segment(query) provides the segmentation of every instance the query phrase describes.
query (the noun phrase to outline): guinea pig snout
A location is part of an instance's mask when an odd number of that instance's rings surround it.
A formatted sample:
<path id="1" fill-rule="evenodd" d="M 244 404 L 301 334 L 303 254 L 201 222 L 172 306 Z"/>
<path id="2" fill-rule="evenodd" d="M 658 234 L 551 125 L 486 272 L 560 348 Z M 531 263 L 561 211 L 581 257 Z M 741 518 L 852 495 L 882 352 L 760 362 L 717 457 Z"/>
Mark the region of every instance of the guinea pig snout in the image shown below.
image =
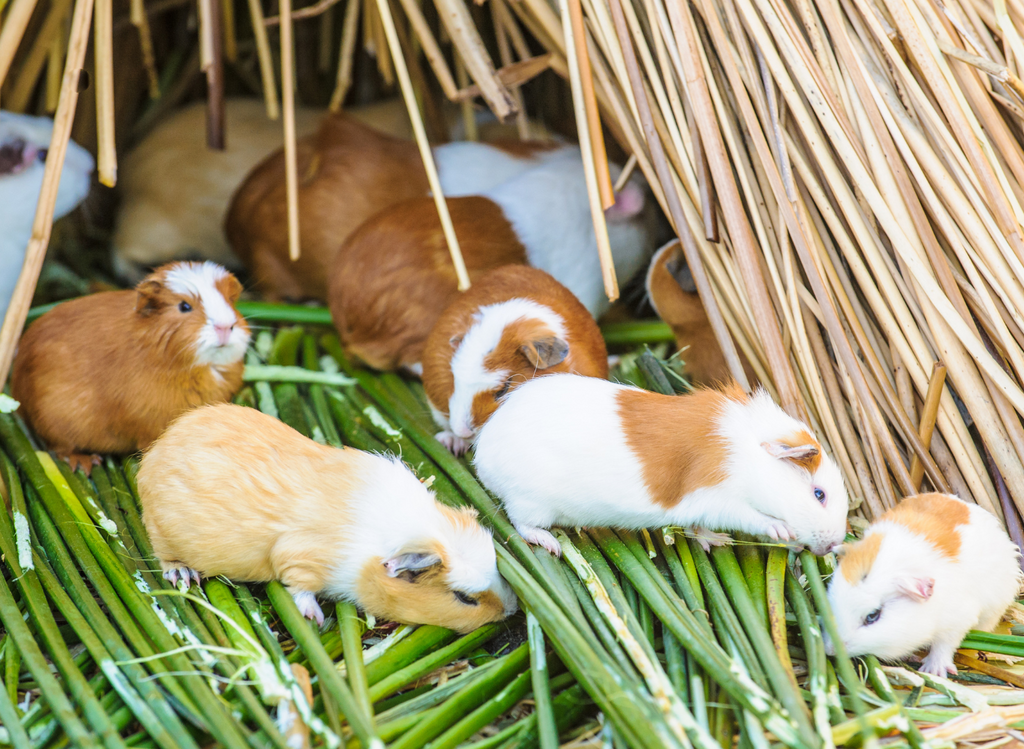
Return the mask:
<path id="1" fill-rule="evenodd" d="M 227 345 L 230 341 L 231 335 L 235 327 L 234 323 L 229 325 L 217 324 L 213 324 L 213 328 L 218 344 L 222 346 Z"/>

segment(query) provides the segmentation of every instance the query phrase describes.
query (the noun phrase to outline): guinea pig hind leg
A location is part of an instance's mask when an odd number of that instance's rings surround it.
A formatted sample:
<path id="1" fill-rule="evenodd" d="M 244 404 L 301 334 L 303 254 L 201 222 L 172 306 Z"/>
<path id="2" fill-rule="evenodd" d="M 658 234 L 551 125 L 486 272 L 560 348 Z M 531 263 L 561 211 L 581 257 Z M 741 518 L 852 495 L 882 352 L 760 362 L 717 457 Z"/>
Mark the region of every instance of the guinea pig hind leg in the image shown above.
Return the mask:
<path id="1" fill-rule="evenodd" d="M 90 476 L 92 467 L 101 465 L 102 461 L 102 457 L 98 454 L 70 452 L 57 452 L 57 457 L 68 463 L 73 471 L 82 470 L 86 476 Z"/>
<path id="2" fill-rule="evenodd" d="M 293 598 L 300 613 L 306 618 L 311 619 L 316 621 L 318 625 L 322 625 L 324 621 L 324 615 L 317 601 L 314 593 L 293 588 L 287 588 Z"/>
<path id="3" fill-rule="evenodd" d="M 561 548 L 556 538 L 548 531 L 542 528 L 525 525 L 516 524 L 515 528 L 527 543 L 539 545 L 546 549 L 555 556 L 561 556 Z"/>
<path id="4" fill-rule="evenodd" d="M 701 546 L 706 552 L 710 552 L 710 546 L 724 546 L 732 543 L 733 539 L 727 534 L 712 531 L 706 528 L 700 527 L 693 528 L 693 537 Z"/>
<path id="5" fill-rule="evenodd" d="M 182 564 L 181 562 L 174 561 L 172 562 L 161 562 L 161 566 L 163 571 L 163 577 L 171 583 L 173 587 L 178 587 L 178 583 L 179 577 L 187 590 L 190 586 L 193 579 L 198 586 L 200 583 L 200 576 L 199 572 Z"/>

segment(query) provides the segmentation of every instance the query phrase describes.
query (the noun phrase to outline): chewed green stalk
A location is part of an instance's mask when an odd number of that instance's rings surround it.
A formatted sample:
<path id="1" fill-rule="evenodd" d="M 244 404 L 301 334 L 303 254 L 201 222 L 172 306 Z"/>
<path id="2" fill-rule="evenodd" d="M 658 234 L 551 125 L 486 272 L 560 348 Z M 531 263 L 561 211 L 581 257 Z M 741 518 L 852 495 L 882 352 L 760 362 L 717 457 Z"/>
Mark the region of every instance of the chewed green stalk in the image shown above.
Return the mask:
<path id="1" fill-rule="evenodd" d="M 32 557 L 31 541 L 31 537 L 29 525 L 27 518 L 21 513 L 16 508 L 13 512 L 13 518 L 18 560 L 20 567 L 24 570 L 34 569 L 34 565 Z"/>
<path id="2" fill-rule="evenodd" d="M 663 714 L 669 727 L 684 746 L 689 746 L 691 738 L 694 744 L 702 749 L 722 749 L 712 736 L 700 726 L 679 699 L 668 678 L 658 661 L 650 658 L 640 643 L 633 636 L 624 620 L 619 616 L 604 587 L 591 567 L 564 532 L 558 529 L 555 533 L 561 546 L 564 557 L 587 588 L 599 610 L 609 623 L 648 685 L 656 703 Z"/>
<path id="3" fill-rule="evenodd" d="M 399 430 L 394 428 L 384 417 L 376 407 L 369 405 L 362 410 L 373 426 L 385 433 L 389 437 L 393 439 L 397 439 L 401 438 L 402 434 Z"/>
<path id="4" fill-rule="evenodd" d="M 13 413 L 21 406 L 20 402 L 5 394 L 0 393 L 0 413 L 7 414 Z"/>

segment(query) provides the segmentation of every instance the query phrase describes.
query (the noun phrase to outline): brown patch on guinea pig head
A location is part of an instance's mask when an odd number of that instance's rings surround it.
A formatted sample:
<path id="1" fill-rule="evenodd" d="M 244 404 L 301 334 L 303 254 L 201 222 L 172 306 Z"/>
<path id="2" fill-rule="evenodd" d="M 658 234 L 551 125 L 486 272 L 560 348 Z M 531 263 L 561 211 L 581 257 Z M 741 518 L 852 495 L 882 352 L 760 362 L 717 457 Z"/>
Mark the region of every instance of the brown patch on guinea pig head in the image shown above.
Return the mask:
<path id="1" fill-rule="evenodd" d="M 243 289 L 236 278 L 222 267 L 211 262 L 175 262 L 161 267 L 136 286 L 135 310 L 138 317 L 147 322 L 142 326 L 152 343 L 169 354 L 182 366 L 212 366 L 218 369 L 241 367 L 244 354 L 250 339 L 249 327 L 234 305 Z"/>
<path id="2" fill-rule="evenodd" d="M 807 430 L 800 430 L 780 439 L 776 442 L 766 443 L 762 445 L 773 457 L 786 460 L 806 470 L 813 475 L 821 465 L 821 445 Z"/>
<path id="3" fill-rule="evenodd" d="M 850 547 L 843 553 L 839 570 L 847 581 L 853 585 L 860 583 L 870 571 L 881 547 L 884 534 L 876 531 Z"/>
<path id="4" fill-rule="evenodd" d="M 411 543 L 388 559 L 375 558 L 364 564 L 357 586 L 358 603 L 367 611 L 377 616 L 407 623 L 436 625 L 462 632 L 469 632 L 487 623 L 502 619 L 515 611 L 515 598 L 508 586 L 497 574 L 491 536 L 478 524 L 475 511 L 449 508 L 438 503 L 437 507 L 443 518 L 439 532 L 447 539 L 433 538 Z"/>

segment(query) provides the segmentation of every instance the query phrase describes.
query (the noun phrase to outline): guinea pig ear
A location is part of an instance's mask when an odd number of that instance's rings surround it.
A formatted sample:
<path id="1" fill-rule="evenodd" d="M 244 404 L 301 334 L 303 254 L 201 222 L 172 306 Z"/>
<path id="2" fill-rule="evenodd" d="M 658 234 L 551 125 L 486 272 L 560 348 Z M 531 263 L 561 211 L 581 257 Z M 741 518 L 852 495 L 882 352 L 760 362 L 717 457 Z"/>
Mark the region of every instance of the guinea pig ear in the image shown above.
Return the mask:
<path id="1" fill-rule="evenodd" d="M 233 274 L 228 274 L 221 279 L 218 283 L 218 287 L 228 304 L 233 305 L 237 302 L 243 290 L 243 286 Z"/>
<path id="2" fill-rule="evenodd" d="M 788 460 L 799 466 L 810 470 L 820 452 L 819 446 L 812 444 L 793 446 L 778 442 L 765 442 L 761 445 L 773 458 Z"/>
<path id="3" fill-rule="evenodd" d="M 449 342 L 453 350 L 457 348 L 461 343 L 463 339 L 464 335 L 462 334 L 458 334 L 451 337 Z"/>
<path id="4" fill-rule="evenodd" d="M 565 360 L 569 352 L 568 342 L 556 337 L 546 337 L 525 343 L 519 348 L 533 366 L 537 369 L 545 369 L 555 366 Z"/>
<path id="5" fill-rule="evenodd" d="M 902 596 L 917 602 L 923 602 L 928 600 L 932 595 L 934 591 L 935 578 L 927 578 L 905 577 L 897 580 L 896 585 L 898 591 Z"/>
<path id="6" fill-rule="evenodd" d="M 441 559 L 439 555 L 431 553 L 413 553 L 399 554 L 384 562 L 385 569 L 389 577 L 399 577 L 408 581 L 412 581 L 427 569 L 441 563 Z"/>
<path id="7" fill-rule="evenodd" d="M 615 203 L 605 211 L 606 219 L 613 223 L 625 222 L 633 218 L 643 210 L 645 199 L 643 189 L 631 182 L 627 182 L 623 188 L 615 197 Z"/>
<path id="8" fill-rule="evenodd" d="M 146 316 L 158 310 L 162 305 L 159 297 L 164 288 L 160 282 L 154 279 L 148 279 L 140 282 L 136 288 L 137 296 L 135 308 L 137 313 L 141 315 Z"/>

